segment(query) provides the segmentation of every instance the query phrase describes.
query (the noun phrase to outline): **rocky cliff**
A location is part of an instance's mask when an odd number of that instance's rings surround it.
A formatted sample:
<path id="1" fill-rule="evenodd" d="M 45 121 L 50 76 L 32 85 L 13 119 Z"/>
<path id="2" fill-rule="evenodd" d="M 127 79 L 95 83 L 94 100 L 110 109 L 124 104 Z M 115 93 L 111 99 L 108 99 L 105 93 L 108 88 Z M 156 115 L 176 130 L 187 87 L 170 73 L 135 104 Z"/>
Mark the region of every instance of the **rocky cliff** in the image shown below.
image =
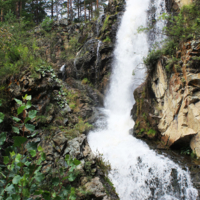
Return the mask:
<path id="1" fill-rule="evenodd" d="M 8 114 L 1 129 L 8 132 L 7 139 L 2 149 L 13 144 L 12 137 L 16 134 L 12 132 L 11 125 L 16 125 L 10 116 L 17 116 L 17 105 L 13 98 L 21 99 L 25 94 L 32 95 L 32 104 L 39 114 L 30 122 L 36 126 L 35 136 L 29 139 L 27 143 L 34 142 L 43 148 L 46 155 L 46 159 L 42 164 L 42 172 L 47 175 L 51 171 L 55 171 L 67 165 L 64 159 L 66 155 L 79 159 L 81 163 L 78 167 L 79 175 L 78 179 L 73 183 L 76 188 L 77 199 L 119 199 L 112 184 L 106 176 L 110 166 L 103 161 L 101 157 L 94 156 L 88 144 L 86 135 L 93 127 L 91 124 L 98 118 L 98 112 L 96 107 L 103 104 L 103 96 L 109 79 L 115 39 L 117 29 L 120 21 L 120 17 L 123 13 L 123 2 L 110 2 L 104 15 L 102 15 L 95 21 L 87 23 L 80 23 L 72 24 L 66 20 L 61 20 L 54 23 L 51 31 L 47 33 L 39 26 L 34 31 L 41 56 L 49 63 L 49 66 L 38 66 L 37 70 L 32 72 L 27 69 L 18 75 L 9 77 L 6 81 L 6 88 L 3 92 L 8 100 L 6 103 L 7 107 L 6 111 Z M 30 132 L 25 129 L 25 135 L 29 138 Z M 1 159 L 5 152 L 1 151 L 0 155 Z"/>
<path id="2" fill-rule="evenodd" d="M 171 72 L 167 64 L 170 58 L 168 56 L 164 56 L 153 66 L 153 70 L 149 72 L 145 83 L 144 83 L 134 91 L 134 95 L 136 102 L 132 110 L 133 119 L 135 120 L 134 134 L 138 137 L 146 137 L 150 139 L 158 139 L 162 144 L 175 149 L 181 149 L 190 146 L 194 154 L 198 157 L 200 157 L 200 151 L 199 128 L 200 124 L 199 111 L 199 103 L 200 99 L 199 94 L 199 78 L 200 76 L 198 67 L 199 63 L 200 47 L 199 49 L 200 40 L 191 40 L 191 39 L 186 42 L 182 43 L 176 53 L 176 59 L 179 60 L 177 64 L 173 63 Z M 190 1 L 175 1 L 179 7 L 190 3 Z"/>

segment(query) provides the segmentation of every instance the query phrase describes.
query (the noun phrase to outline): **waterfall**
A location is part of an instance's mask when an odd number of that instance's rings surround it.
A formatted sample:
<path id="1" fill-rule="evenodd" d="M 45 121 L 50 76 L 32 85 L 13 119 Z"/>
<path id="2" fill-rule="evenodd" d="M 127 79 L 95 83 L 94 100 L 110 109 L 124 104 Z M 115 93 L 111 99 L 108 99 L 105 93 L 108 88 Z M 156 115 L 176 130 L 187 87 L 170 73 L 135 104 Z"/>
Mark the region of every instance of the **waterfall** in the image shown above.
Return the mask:
<path id="1" fill-rule="evenodd" d="M 100 110 L 105 115 L 96 122 L 97 129 L 89 133 L 88 138 L 89 144 L 93 152 L 97 151 L 103 154 L 104 158 L 110 162 L 112 169 L 109 176 L 114 185 L 121 200 L 144 200 L 148 199 L 157 200 L 174 200 L 178 199 L 193 200 L 197 199 L 197 190 L 192 185 L 189 172 L 181 169 L 179 166 L 169 159 L 149 149 L 148 145 L 142 141 L 135 138 L 129 134 L 129 130 L 133 127 L 134 123 L 130 116 L 130 111 L 134 103 L 133 92 L 136 87 L 143 82 L 145 75 L 145 69 L 140 66 L 142 62 L 142 58 L 147 55 L 149 47 L 147 34 L 143 33 L 138 35 L 137 30 L 140 25 L 145 26 L 147 21 L 147 11 L 151 0 L 127 0 L 126 10 L 122 18 L 120 27 L 117 34 L 116 47 L 114 53 L 113 69 L 111 79 L 110 86 L 105 99 L 105 107 Z M 133 76 L 133 71 L 135 75 Z"/>

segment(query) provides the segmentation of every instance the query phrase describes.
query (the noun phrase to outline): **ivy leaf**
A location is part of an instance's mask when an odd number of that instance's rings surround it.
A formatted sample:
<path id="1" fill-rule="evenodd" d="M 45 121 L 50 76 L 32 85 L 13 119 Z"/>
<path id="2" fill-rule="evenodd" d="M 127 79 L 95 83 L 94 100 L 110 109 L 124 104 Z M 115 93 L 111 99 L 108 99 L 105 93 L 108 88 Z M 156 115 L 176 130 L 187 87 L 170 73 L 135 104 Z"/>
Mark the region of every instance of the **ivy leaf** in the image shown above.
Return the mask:
<path id="1" fill-rule="evenodd" d="M 21 119 L 13 116 L 12 119 L 17 122 L 21 121 Z"/>
<path id="2" fill-rule="evenodd" d="M 4 115 L 5 116 L 1 111 L 0 114 L 0 123 L 2 123 L 4 119 Z"/>
<path id="3" fill-rule="evenodd" d="M 15 127 L 12 126 L 12 128 L 13 132 L 19 134 L 19 128 Z"/>
<path id="4" fill-rule="evenodd" d="M 26 105 L 26 109 L 29 109 L 32 105 L 31 101 L 28 101 Z"/>
<path id="5" fill-rule="evenodd" d="M 37 111 L 35 110 L 31 110 L 31 112 L 30 110 L 28 114 L 29 118 L 31 118 L 32 119 L 36 117 Z"/>
<path id="6" fill-rule="evenodd" d="M 35 126 L 31 124 L 25 124 L 25 126 L 29 131 L 33 132 L 35 130 Z"/>
<path id="7" fill-rule="evenodd" d="M 9 162 L 9 157 L 8 156 L 4 156 L 4 163 L 6 166 Z"/>
<path id="8" fill-rule="evenodd" d="M 18 103 L 16 104 L 22 105 L 22 101 L 15 98 L 14 100 Z"/>
<path id="9" fill-rule="evenodd" d="M 12 183 L 14 184 L 18 184 L 20 180 L 22 177 L 19 175 L 17 175 L 13 178 Z"/>
<path id="10" fill-rule="evenodd" d="M 21 106 L 17 109 L 17 113 L 18 115 L 22 113 L 26 107 L 27 106 L 23 105 Z"/>
<path id="11" fill-rule="evenodd" d="M 3 145 L 3 144 L 6 140 L 7 135 L 6 132 L 2 132 L 0 135 L 0 146 Z M 1 148 L 0 147 L 0 149 L 1 149 Z"/>
<path id="12" fill-rule="evenodd" d="M 15 136 L 13 137 L 14 143 L 13 147 L 14 146 L 15 147 L 19 147 L 28 140 L 27 139 L 27 138 L 19 136 Z"/>

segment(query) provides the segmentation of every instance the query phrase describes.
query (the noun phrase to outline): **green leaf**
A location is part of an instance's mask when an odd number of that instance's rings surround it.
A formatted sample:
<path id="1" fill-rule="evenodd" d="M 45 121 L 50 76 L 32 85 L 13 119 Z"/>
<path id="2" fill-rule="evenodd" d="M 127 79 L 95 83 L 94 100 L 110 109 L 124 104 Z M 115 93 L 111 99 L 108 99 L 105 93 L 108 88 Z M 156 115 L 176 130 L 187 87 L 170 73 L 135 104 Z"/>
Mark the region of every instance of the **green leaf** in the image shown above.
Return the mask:
<path id="1" fill-rule="evenodd" d="M 68 179 L 71 183 L 72 182 L 76 179 L 76 175 L 74 173 L 70 173 Z"/>
<path id="2" fill-rule="evenodd" d="M 36 155 L 36 151 L 35 150 L 31 150 L 29 151 L 32 157 L 35 157 Z"/>
<path id="3" fill-rule="evenodd" d="M 19 134 L 20 133 L 19 128 L 15 127 L 12 126 L 12 128 L 13 132 Z"/>
<path id="4" fill-rule="evenodd" d="M 77 166 L 78 165 L 82 162 L 78 161 L 80 160 L 74 159 L 73 164 Z"/>
<path id="5" fill-rule="evenodd" d="M 26 146 L 26 148 L 28 151 L 33 150 L 37 150 L 37 143 L 35 142 L 28 142 Z"/>
<path id="6" fill-rule="evenodd" d="M 6 132 L 2 132 L 0 135 L 0 146 L 4 144 L 3 143 L 6 141 L 7 133 Z"/>
<path id="7" fill-rule="evenodd" d="M 39 152 L 43 151 L 43 149 L 40 145 L 37 149 Z"/>
<path id="8" fill-rule="evenodd" d="M 6 166 L 9 162 L 9 157 L 8 156 L 4 156 L 4 163 Z"/>
<path id="9" fill-rule="evenodd" d="M 13 116 L 12 119 L 17 122 L 21 121 L 21 119 Z"/>
<path id="10" fill-rule="evenodd" d="M 25 124 L 25 126 L 29 131 L 33 132 L 35 130 L 35 126 L 31 124 Z"/>
<path id="11" fill-rule="evenodd" d="M 22 101 L 15 98 L 14 100 L 18 103 L 16 104 L 22 105 Z"/>
<path id="12" fill-rule="evenodd" d="M 18 162 L 16 163 L 20 162 L 22 155 L 21 154 L 17 154 L 15 160 L 15 162 Z"/>
<path id="13" fill-rule="evenodd" d="M 5 179 L 6 177 L 1 171 L 0 173 Z"/>
<path id="14" fill-rule="evenodd" d="M 35 110 L 31 110 L 31 112 L 30 110 L 28 114 L 29 118 L 31 118 L 32 119 L 36 117 L 37 113 L 37 111 Z"/>
<path id="15" fill-rule="evenodd" d="M 65 157 L 66 162 L 68 159 L 69 161 L 70 156 L 67 154 Z"/>
<path id="16" fill-rule="evenodd" d="M 23 188 L 23 193 L 22 191 L 23 195 L 23 196 L 28 197 L 30 196 L 30 192 L 29 192 L 28 188 Z"/>
<path id="17" fill-rule="evenodd" d="M 26 107 L 27 106 L 23 105 L 21 106 L 17 109 L 17 113 L 18 115 L 22 113 Z"/>
<path id="18" fill-rule="evenodd" d="M 38 182 L 40 182 L 45 178 L 44 174 L 40 173 L 42 172 L 37 172 L 35 176 L 34 175 L 34 179 Z"/>
<path id="19" fill-rule="evenodd" d="M 28 101 L 26 105 L 26 109 L 29 109 L 32 105 L 31 101 Z"/>
<path id="20" fill-rule="evenodd" d="M 5 189 L 5 192 L 6 190 L 9 194 L 13 194 L 15 191 L 14 185 L 12 184 L 8 185 L 7 185 Z"/>
<path id="21" fill-rule="evenodd" d="M 71 192 L 70 193 L 69 200 L 76 200 L 75 189 L 74 187 L 71 187 Z"/>
<path id="22" fill-rule="evenodd" d="M 21 97 L 25 100 L 31 100 L 32 99 L 30 94 L 29 97 L 27 93 L 24 97 Z"/>
<path id="23" fill-rule="evenodd" d="M 14 146 L 15 147 L 19 147 L 27 141 L 27 138 L 19 136 L 15 136 L 13 137 L 14 143 L 13 147 Z"/>
<path id="24" fill-rule="evenodd" d="M 52 179 L 52 183 L 54 186 L 58 186 L 60 182 L 60 179 L 56 177 Z"/>
<path id="25" fill-rule="evenodd" d="M 42 151 L 41 158 L 43 161 L 46 160 L 46 154 L 43 152 Z"/>
<path id="26" fill-rule="evenodd" d="M 14 151 L 10 152 L 11 157 L 14 157 L 16 155 Z"/>
<path id="27" fill-rule="evenodd" d="M 13 178 L 12 183 L 14 184 L 18 184 L 20 180 L 22 177 L 19 175 L 17 175 Z"/>
<path id="28" fill-rule="evenodd" d="M 2 123 L 4 119 L 4 115 L 5 116 L 1 111 L 0 114 L 0 123 Z"/>
<path id="29" fill-rule="evenodd" d="M 31 118 L 29 117 L 27 117 L 24 122 L 25 125 L 30 119 L 31 121 Z"/>

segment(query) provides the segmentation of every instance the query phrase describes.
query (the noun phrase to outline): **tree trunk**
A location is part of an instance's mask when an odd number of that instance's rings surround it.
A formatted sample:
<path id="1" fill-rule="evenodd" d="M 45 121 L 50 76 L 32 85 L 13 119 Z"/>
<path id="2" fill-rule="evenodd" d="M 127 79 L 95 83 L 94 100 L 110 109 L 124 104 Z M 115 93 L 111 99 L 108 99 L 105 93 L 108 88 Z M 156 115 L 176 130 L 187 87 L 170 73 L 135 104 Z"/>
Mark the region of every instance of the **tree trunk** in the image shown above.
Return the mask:
<path id="1" fill-rule="evenodd" d="M 22 15 L 22 0 L 20 2 L 20 18 Z"/>
<path id="2" fill-rule="evenodd" d="M 70 0 L 68 0 L 67 3 L 68 16 L 68 20 L 70 18 L 70 14 L 69 3 Z"/>
<path id="3" fill-rule="evenodd" d="M 18 20 L 19 18 L 19 2 L 17 0 L 16 5 L 16 16 Z"/>
<path id="4" fill-rule="evenodd" d="M 93 19 L 93 2 L 91 2 L 91 19 Z"/>
<path id="5" fill-rule="evenodd" d="M 84 1 L 84 8 L 85 18 L 85 22 L 87 20 L 86 13 L 86 5 L 85 0 Z"/>
<path id="6" fill-rule="evenodd" d="M 97 8 L 98 10 L 99 0 L 96 1 Z"/>
<path id="7" fill-rule="evenodd" d="M 36 0 L 36 22 L 37 26 L 39 22 L 38 16 L 39 18 L 38 11 L 38 0 Z"/>
<path id="8" fill-rule="evenodd" d="M 58 16 L 59 14 L 58 11 L 59 13 L 58 9 L 58 5 L 59 1 L 57 0 L 56 5 L 56 19 L 58 22 Z"/>
<path id="9" fill-rule="evenodd" d="M 71 22 L 73 19 L 73 13 L 72 0 L 70 0 L 70 16 Z"/>
<path id="10" fill-rule="evenodd" d="M 78 0 L 78 22 L 79 20 L 80 14 L 79 10 L 80 6 L 80 1 Z"/>
<path id="11" fill-rule="evenodd" d="M 54 15 L 53 11 L 55 10 L 53 9 L 54 7 L 54 2 L 53 1 L 55 0 L 51 0 L 51 19 L 53 19 Z"/>

